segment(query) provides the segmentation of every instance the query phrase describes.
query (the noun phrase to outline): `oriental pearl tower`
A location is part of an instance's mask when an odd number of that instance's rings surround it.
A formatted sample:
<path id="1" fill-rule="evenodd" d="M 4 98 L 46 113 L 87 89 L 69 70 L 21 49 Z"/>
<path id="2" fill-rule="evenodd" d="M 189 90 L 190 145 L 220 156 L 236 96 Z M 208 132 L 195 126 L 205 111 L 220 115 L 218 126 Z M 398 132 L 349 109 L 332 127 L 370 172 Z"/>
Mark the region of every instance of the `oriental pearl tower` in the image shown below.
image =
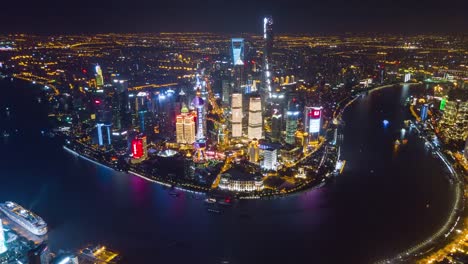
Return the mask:
<path id="1" fill-rule="evenodd" d="M 196 150 L 194 157 L 194 161 L 198 163 L 204 163 L 206 160 L 205 147 L 206 149 L 206 141 L 204 133 L 205 122 L 204 109 L 205 103 L 201 96 L 200 90 L 197 90 L 196 96 L 192 101 L 192 105 L 196 108 L 197 114 L 196 131 L 196 141 L 194 144 Z"/>

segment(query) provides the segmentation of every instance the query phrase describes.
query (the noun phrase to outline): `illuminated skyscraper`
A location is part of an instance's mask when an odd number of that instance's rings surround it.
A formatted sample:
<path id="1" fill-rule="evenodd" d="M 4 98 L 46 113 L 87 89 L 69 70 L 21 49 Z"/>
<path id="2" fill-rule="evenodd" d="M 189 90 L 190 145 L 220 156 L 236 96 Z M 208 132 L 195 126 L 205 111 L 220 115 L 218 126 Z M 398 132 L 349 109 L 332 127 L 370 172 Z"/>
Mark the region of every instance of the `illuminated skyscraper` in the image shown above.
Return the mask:
<path id="1" fill-rule="evenodd" d="M 268 149 L 264 149 L 263 154 L 264 152 L 264 158 L 263 163 L 261 167 L 266 170 L 276 170 L 277 168 L 277 150 L 272 148 L 266 148 Z"/>
<path id="2" fill-rule="evenodd" d="M 259 97 L 251 97 L 249 101 L 249 106 L 248 127 L 248 138 L 251 139 L 261 139 L 262 137 L 262 126 L 263 128 L 262 115 L 261 98 Z"/>
<path id="3" fill-rule="evenodd" d="M 235 94 L 232 94 L 231 104 L 232 116 L 231 122 L 232 126 L 232 137 L 236 138 L 237 137 L 241 137 L 242 135 L 242 120 L 243 116 L 242 111 L 242 94 L 238 93 L 233 93 Z"/>
<path id="4" fill-rule="evenodd" d="M 5 244 L 5 237 L 4 233 L 3 226 L 1 218 L 0 219 L 0 254 L 1 254 L 7 251 L 7 248 Z"/>
<path id="5" fill-rule="evenodd" d="M 96 65 L 95 68 L 96 76 L 95 74 L 96 79 L 96 83 L 98 87 L 102 87 L 104 84 L 103 76 L 101 68 L 99 65 Z"/>
<path id="6" fill-rule="evenodd" d="M 460 100 L 447 100 L 445 107 L 443 117 L 439 123 L 439 128 L 442 133 L 445 140 L 448 141 L 464 141 L 468 136 L 468 101 L 464 102 Z"/>
<path id="7" fill-rule="evenodd" d="M 225 147 L 228 142 L 228 138 L 226 134 L 225 135 L 226 125 L 222 124 L 224 125 L 219 126 L 218 129 L 217 142 L 219 147 Z"/>
<path id="8" fill-rule="evenodd" d="M 109 124 L 101 123 L 97 123 L 96 125 L 98 136 L 98 142 L 99 146 L 107 145 L 111 145 L 111 125 Z M 105 132 L 105 134 L 103 134 L 103 129 Z"/>
<path id="9" fill-rule="evenodd" d="M 314 135 L 312 134 L 319 134 L 320 132 L 321 120 L 322 108 L 320 107 L 305 107 L 304 116 L 304 132 L 308 133 L 310 137 Z"/>
<path id="10" fill-rule="evenodd" d="M 231 88 L 231 84 L 226 80 L 222 80 L 222 103 L 225 105 L 229 105 L 230 100 Z"/>
<path id="11" fill-rule="evenodd" d="M 421 120 L 421 121 L 425 121 L 427 119 L 428 105 L 429 104 L 425 104 L 421 106 L 420 116 Z"/>
<path id="12" fill-rule="evenodd" d="M 138 135 L 132 140 L 131 144 L 133 157 L 132 162 L 135 163 L 141 162 L 147 158 L 147 141 L 146 136 L 142 135 Z"/>
<path id="13" fill-rule="evenodd" d="M 266 16 L 263 21 L 263 34 L 264 42 L 263 65 L 263 87 L 265 96 L 268 96 L 268 99 L 271 95 L 272 87 L 271 81 L 273 77 L 272 74 L 272 61 L 273 39 L 273 20 L 271 16 Z"/>
<path id="14" fill-rule="evenodd" d="M 298 122 L 299 115 L 300 113 L 297 107 L 297 105 L 295 99 L 294 99 L 290 102 L 289 107 L 287 112 L 286 131 L 286 135 L 285 142 L 292 145 L 295 143 L 295 134 L 297 130 Z"/>
<path id="15" fill-rule="evenodd" d="M 257 163 L 259 159 L 259 147 L 258 140 L 251 140 L 253 141 L 249 142 L 248 151 L 249 161 L 252 163 Z"/>
<path id="16" fill-rule="evenodd" d="M 187 106 L 184 103 L 181 110 L 181 114 L 176 117 L 176 137 L 177 143 L 186 144 L 191 144 L 195 142 L 195 127 L 194 116 L 191 115 L 188 110 Z"/>
<path id="17" fill-rule="evenodd" d="M 279 111 L 275 109 L 275 110 L 271 118 L 271 140 L 274 142 L 279 142 L 281 137 L 282 123 L 282 116 Z"/>
<path id="18" fill-rule="evenodd" d="M 128 89 L 128 84 L 127 80 L 121 79 L 114 77 L 113 82 L 114 89 L 114 93 L 112 97 L 112 117 L 113 129 L 118 130 L 126 130 L 130 128 L 131 124 L 131 118 L 128 105 L 128 96 L 129 98 Z"/>
<path id="19" fill-rule="evenodd" d="M 112 113 L 112 109 L 108 101 L 103 99 L 98 99 L 98 98 L 94 100 L 94 105 L 96 108 L 96 126 L 98 142 L 99 146 L 107 145 L 111 145 L 111 139 Z"/>
<path id="20" fill-rule="evenodd" d="M 233 38 L 231 44 L 232 42 L 232 61 L 234 68 L 234 83 L 235 87 L 233 87 L 237 90 L 241 89 L 241 86 L 245 85 L 244 74 L 244 39 L 242 38 Z"/>
<path id="21" fill-rule="evenodd" d="M 200 91 L 197 91 L 196 97 L 192 100 L 192 104 L 195 108 L 197 112 L 197 116 L 196 131 L 197 131 L 196 138 L 197 140 L 201 139 L 205 139 L 204 131 L 205 123 L 204 125 L 205 120 L 204 113 L 204 108 L 205 104 L 203 99 L 200 96 Z"/>
<path id="22" fill-rule="evenodd" d="M 231 41 L 232 47 L 232 55 L 233 65 L 237 66 L 238 65 L 244 65 L 244 39 L 242 38 L 232 38 L 232 43 Z"/>
<path id="23" fill-rule="evenodd" d="M 194 156 L 194 161 L 198 163 L 202 163 L 206 161 L 206 155 L 205 151 L 206 145 L 206 141 L 205 137 L 204 130 L 206 126 L 205 123 L 205 118 L 204 114 L 205 114 L 204 108 L 205 104 L 203 99 L 201 98 L 201 94 L 199 90 L 198 90 L 195 98 L 193 99 L 192 104 L 195 108 L 197 112 L 196 132 L 196 139 L 194 145 L 196 150 Z"/>

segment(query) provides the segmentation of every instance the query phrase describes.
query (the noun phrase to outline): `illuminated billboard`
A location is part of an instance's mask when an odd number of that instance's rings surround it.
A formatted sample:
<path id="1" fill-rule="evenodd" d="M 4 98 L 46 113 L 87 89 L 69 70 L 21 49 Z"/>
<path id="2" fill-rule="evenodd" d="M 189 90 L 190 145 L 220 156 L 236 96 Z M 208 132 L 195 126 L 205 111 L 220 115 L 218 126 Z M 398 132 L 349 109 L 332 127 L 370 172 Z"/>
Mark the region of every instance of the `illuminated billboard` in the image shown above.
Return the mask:
<path id="1" fill-rule="evenodd" d="M 133 158 L 137 159 L 141 158 L 144 154 L 143 145 L 143 139 L 141 138 L 137 138 L 132 140 L 132 150 Z"/>
<path id="2" fill-rule="evenodd" d="M 244 65 L 244 39 L 242 38 L 233 38 L 232 41 L 232 56 L 233 64 L 236 65 Z"/>
<path id="3" fill-rule="evenodd" d="M 321 114 L 321 108 L 312 108 L 308 114 L 309 124 L 309 128 L 308 132 L 311 133 L 318 133 L 320 132 Z"/>

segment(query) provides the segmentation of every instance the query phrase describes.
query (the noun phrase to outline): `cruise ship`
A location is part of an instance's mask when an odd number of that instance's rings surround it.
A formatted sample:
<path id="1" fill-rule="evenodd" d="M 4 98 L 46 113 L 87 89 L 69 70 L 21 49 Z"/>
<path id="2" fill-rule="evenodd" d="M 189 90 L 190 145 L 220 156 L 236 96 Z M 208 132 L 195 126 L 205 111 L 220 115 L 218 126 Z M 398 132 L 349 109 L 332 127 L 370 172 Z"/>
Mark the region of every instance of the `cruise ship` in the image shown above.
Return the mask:
<path id="1" fill-rule="evenodd" d="M 25 209 L 21 206 L 11 201 L 8 201 L 4 203 L 0 203 L 0 210 L 13 221 L 32 233 L 39 236 L 47 234 L 47 224 L 43 219 L 32 212 Z"/>

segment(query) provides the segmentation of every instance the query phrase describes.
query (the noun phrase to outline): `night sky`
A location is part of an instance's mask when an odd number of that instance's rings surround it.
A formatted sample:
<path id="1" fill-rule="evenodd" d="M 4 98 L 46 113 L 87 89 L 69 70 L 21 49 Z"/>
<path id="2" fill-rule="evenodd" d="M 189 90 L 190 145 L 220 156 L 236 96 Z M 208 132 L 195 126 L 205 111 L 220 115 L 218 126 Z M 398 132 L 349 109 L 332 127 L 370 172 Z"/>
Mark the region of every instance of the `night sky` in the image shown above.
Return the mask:
<path id="1" fill-rule="evenodd" d="M 267 14 L 273 15 L 276 32 L 305 33 L 380 32 L 399 33 L 462 32 L 468 32 L 468 1 L 464 0 L 415 0 L 328 0 L 324 1 L 310 0 L 267 1 L 263 0 L 206 0 L 202 1 L 176 0 L 59 0 L 4 0 L 0 5 L 0 33 L 18 32 L 33 33 L 87 33 L 110 32 L 171 32 L 192 31 L 231 32 L 261 32 L 261 17 Z"/>

